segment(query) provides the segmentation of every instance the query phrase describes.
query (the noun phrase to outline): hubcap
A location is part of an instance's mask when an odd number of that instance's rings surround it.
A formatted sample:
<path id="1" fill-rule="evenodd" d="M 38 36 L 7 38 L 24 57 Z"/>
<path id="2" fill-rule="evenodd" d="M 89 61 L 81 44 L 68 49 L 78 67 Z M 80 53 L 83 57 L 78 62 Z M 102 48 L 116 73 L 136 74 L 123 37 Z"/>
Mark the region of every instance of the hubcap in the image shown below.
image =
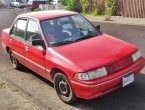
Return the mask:
<path id="1" fill-rule="evenodd" d="M 62 80 L 59 82 L 59 88 L 60 92 L 64 95 L 67 95 L 68 91 L 68 86 L 67 82 L 66 82 Z"/>

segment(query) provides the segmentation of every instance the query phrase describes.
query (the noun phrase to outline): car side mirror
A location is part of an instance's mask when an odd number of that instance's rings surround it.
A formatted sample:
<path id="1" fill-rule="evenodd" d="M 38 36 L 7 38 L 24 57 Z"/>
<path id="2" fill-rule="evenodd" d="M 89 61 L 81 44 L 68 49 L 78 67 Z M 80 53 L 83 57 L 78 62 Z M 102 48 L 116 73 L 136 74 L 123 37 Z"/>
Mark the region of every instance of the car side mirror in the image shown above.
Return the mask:
<path id="1" fill-rule="evenodd" d="M 35 39 L 33 40 L 32 41 L 32 45 L 35 46 L 42 46 L 44 50 L 45 48 L 46 50 L 46 47 L 44 41 L 40 39 Z"/>
<path id="2" fill-rule="evenodd" d="M 97 24 L 96 29 L 100 30 L 100 25 L 98 25 Z"/>

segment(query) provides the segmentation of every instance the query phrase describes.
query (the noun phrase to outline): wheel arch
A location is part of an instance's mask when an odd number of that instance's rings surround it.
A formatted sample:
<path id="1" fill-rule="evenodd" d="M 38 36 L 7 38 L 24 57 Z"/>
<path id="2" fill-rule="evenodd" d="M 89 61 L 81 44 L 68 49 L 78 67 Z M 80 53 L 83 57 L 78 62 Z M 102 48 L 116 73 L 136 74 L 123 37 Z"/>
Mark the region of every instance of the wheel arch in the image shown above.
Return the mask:
<path id="1" fill-rule="evenodd" d="M 55 73 L 59 73 L 59 72 L 63 74 L 68 77 L 66 73 L 62 70 L 57 68 L 52 68 L 50 72 L 50 75 L 53 82 L 54 76 L 57 74 Z"/>
<path id="2" fill-rule="evenodd" d="M 7 46 L 6 48 L 6 52 L 9 53 L 10 48 Z"/>

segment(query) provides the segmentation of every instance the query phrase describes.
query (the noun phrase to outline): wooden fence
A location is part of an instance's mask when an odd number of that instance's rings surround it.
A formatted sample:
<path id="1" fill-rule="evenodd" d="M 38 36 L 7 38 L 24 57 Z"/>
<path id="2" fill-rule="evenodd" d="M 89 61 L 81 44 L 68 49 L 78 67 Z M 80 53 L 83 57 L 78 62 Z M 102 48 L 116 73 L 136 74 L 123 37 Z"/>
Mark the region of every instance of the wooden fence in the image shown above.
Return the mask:
<path id="1" fill-rule="evenodd" d="M 126 17 L 142 18 L 145 18 L 145 0 L 118 0 L 117 5 L 117 15 L 118 15 Z M 94 0 L 90 0 L 90 3 L 93 4 L 94 1 L 96 1 L 101 10 L 104 10 L 105 6 L 104 8 L 104 0 Z M 90 6 L 89 10 L 90 10 L 94 9 L 93 5 L 91 5 Z"/>
<path id="2" fill-rule="evenodd" d="M 145 0 L 118 0 L 118 5 L 117 9 L 118 15 L 121 15 L 127 17 L 143 18 L 145 18 Z"/>

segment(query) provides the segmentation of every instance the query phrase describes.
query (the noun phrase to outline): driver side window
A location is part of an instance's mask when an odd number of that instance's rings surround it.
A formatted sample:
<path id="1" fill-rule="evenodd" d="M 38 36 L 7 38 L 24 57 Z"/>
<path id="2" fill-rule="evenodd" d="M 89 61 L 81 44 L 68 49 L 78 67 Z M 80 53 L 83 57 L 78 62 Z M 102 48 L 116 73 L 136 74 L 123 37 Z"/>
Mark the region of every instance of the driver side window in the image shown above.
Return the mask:
<path id="1" fill-rule="evenodd" d="M 32 43 L 32 41 L 38 39 L 42 39 L 40 34 L 38 26 L 36 22 L 32 20 L 31 19 L 28 23 L 27 31 L 26 36 L 26 40 L 28 43 Z"/>

